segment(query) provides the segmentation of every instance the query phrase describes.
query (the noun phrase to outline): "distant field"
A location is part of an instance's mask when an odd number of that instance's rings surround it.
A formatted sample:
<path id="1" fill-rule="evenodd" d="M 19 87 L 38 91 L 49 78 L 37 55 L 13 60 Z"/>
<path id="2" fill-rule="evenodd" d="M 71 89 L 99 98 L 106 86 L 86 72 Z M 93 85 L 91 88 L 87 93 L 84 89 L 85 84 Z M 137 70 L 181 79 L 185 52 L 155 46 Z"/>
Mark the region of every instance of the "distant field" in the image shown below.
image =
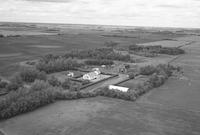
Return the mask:
<path id="1" fill-rule="evenodd" d="M 147 32 L 136 30 L 138 31 L 134 31 L 130 28 L 126 27 L 119 28 L 121 27 L 102 26 L 102 27 L 98 26 L 74 25 L 66 25 L 34 24 L 4 24 L 0 26 L 0 35 L 2 31 L 7 31 L 23 35 L 19 37 L 8 37 L 0 38 L 0 75 L 8 76 L 14 73 L 18 68 L 13 68 L 13 64 L 22 61 L 30 59 L 34 59 L 40 56 L 50 53 L 63 53 L 75 49 L 89 49 L 103 47 L 105 42 L 110 41 L 118 42 L 120 46 L 126 46 L 137 43 L 144 43 L 158 41 L 168 38 L 174 38 L 179 37 L 184 35 L 177 34 L 165 33 L 159 33 L 151 32 L 148 30 L 144 30 Z M 103 36 L 101 35 L 112 35 L 110 36 Z M 52 35 L 44 34 L 45 32 Z M 62 34 L 57 35 L 61 32 Z M 23 31 L 23 33 L 19 32 Z M 118 36 L 111 36 L 116 35 Z M 117 30 L 120 29 L 120 31 Z M 21 55 L 15 55 L 20 54 Z"/>
<path id="2" fill-rule="evenodd" d="M 5 36 L 10 36 L 14 35 L 12 36 L 17 35 L 27 35 L 25 36 L 32 35 L 54 35 L 58 33 L 50 33 L 46 32 L 34 31 L 24 31 L 26 30 L 22 31 L 24 30 L 19 31 L 5 30 L 1 30 L 0 28 L 0 34 L 1 34 Z"/>
<path id="3" fill-rule="evenodd" d="M 162 41 L 151 42 L 147 43 L 141 44 L 138 45 L 149 46 L 154 46 L 161 45 L 163 47 L 179 47 L 184 45 L 190 43 L 189 41 L 177 41 L 179 40 L 175 41 L 168 40 L 164 40 Z"/>

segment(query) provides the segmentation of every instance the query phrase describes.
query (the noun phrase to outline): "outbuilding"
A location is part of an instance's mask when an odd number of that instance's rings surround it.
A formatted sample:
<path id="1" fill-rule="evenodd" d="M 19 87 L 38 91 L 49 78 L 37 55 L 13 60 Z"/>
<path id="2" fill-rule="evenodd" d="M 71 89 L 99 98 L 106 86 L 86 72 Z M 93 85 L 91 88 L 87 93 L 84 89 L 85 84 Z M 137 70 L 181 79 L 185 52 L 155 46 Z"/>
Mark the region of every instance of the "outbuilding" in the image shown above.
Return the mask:
<path id="1" fill-rule="evenodd" d="M 123 92 L 128 92 L 129 88 L 125 87 L 117 86 L 113 85 L 109 85 L 109 90 L 117 90 Z"/>
<path id="2" fill-rule="evenodd" d="M 69 77 L 74 77 L 74 73 L 72 72 L 68 72 L 67 75 Z"/>

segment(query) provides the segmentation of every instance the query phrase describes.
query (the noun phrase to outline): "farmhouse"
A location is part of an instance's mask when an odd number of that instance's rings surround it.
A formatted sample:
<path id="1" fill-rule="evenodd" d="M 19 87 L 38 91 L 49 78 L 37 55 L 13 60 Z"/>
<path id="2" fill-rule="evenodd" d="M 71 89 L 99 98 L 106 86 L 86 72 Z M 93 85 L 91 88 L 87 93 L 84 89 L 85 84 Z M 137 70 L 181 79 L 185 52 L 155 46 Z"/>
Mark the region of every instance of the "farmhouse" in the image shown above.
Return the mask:
<path id="1" fill-rule="evenodd" d="M 93 80 L 98 78 L 101 73 L 100 71 L 95 71 L 88 73 L 84 75 L 83 74 L 83 79 L 86 80 Z"/>
<path id="2" fill-rule="evenodd" d="M 128 92 L 129 88 L 118 86 L 113 85 L 109 85 L 109 90 L 118 90 L 122 92 Z"/>

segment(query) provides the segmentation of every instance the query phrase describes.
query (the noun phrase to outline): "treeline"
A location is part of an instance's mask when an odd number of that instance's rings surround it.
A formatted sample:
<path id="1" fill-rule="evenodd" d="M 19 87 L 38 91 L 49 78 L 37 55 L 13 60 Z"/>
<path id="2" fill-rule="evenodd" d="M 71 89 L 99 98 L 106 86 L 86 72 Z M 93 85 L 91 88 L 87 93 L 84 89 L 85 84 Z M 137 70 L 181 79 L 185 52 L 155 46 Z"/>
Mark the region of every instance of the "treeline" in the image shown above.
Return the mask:
<path id="1" fill-rule="evenodd" d="M 129 61 L 131 60 L 130 55 L 124 55 L 120 53 L 115 52 L 112 48 L 102 48 L 98 49 L 90 50 L 72 51 L 70 52 L 65 54 L 64 57 L 67 58 L 73 58 L 86 59 L 90 58 L 88 59 L 93 59 L 110 60 L 114 60 L 125 61 Z"/>
<path id="2" fill-rule="evenodd" d="M 23 68 L 25 69 L 21 69 L 21 71 L 20 71 L 14 75 L 10 78 L 9 82 L 1 81 L 0 82 L 0 89 L 2 89 L 7 92 L 14 91 L 18 89 L 24 85 L 26 83 L 31 83 L 35 81 L 36 80 L 42 80 L 46 81 L 47 80 L 47 76 L 45 72 L 41 72 L 34 68 Z"/>
<path id="3" fill-rule="evenodd" d="M 134 45 L 130 45 L 129 48 L 129 50 L 136 52 L 142 52 L 157 53 L 161 54 L 176 55 L 183 54 L 186 52 L 182 49 L 177 47 L 163 47 L 160 45 L 150 46 Z"/>
<path id="4" fill-rule="evenodd" d="M 15 91 L 12 91 L 8 94 L 0 98 L 0 119 L 10 118 L 10 117 L 33 110 L 37 108 L 53 102 L 56 100 L 56 88 L 51 87 L 43 89 L 41 86 L 42 89 L 38 88 L 38 89 L 33 88 L 27 89 L 29 88 L 21 88 Z"/>
<path id="5" fill-rule="evenodd" d="M 186 52 L 184 50 L 176 47 L 162 47 L 160 51 L 158 52 L 161 54 L 175 55 L 183 54 Z"/>
<path id="6" fill-rule="evenodd" d="M 114 60 L 123 61 L 130 61 L 131 59 L 130 55 L 124 55 L 120 53 L 115 52 L 112 48 L 102 48 L 98 49 L 90 50 L 72 51 L 67 53 L 62 56 L 54 55 L 51 54 L 43 56 L 36 65 L 36 67 L 39 71 L 43 71 L 46 73 L 51 73 L 75 69 L 81 66 L 82 66 L 82 64 L 77 62 L 74 58 L 83 59 L 90 59 L 85 61 L 85 64 L 90 65 L 112 65 Z"/>
<path id="7" fill-rule="evenodd" d="M 175 70 L 179 71 L 181 70 L 180 67 L 175 67 L 169 64 L 168 65 L 166 64 L 160 64 L 156 66 L 149 65 L 144 67 L 141 67 L 139 72 L 141 72 L 138 74 L 145 75 L 151 75 L 155 73 L 160 74 L 167 74 L 164 76 L 171 76 L 172 72 Z"/>
<path id="8" fill-rule="evenodd" d="M 71 58 L 67 58 L 67 59 L 63 57 L 58 57 L 54 56 L 48 57 L 50 56 L 46 56 L 40 60 L 38 64 L 37 62 L 36 68 L 40 71 L 44 71 L 46 73 L 51 73 L 63 71 L 76 69 L 77 68 L 81 66 L 82 65 L 75 60 Z"/>
<path id="9" fill-rule="evenodd" d="M 28 112 L 36 109 L 47 104 L 55 102 L 57 100 L 68 100 L 84 98 L 92 97 L 97 96 L 98 93 L 89 92 L 75 91 L 71 91 L 65 90 L 60 87 L 55 87 L 51 86 L 48 82 L 37 80 L 33 83 L 32 83 L 30 88 L 26 88 L 22 87 L 14 91 L 12 91 L 8 94 L 0 98 L 0 119 L 4 119 L 12 117 L 22 113 Z"/>
<path id="10" fill-rule="evenodd" d="M 70 83 L 67 79 L 64 85 L 66 86 L 66 89 L 60 86 L 61 84 L 57 80 L 53 79 L 51 81 L 47 80 L 41 80 L 35 79 L 35 81 L 27 88 L 20 84 L 20 78 L 19 76 L 14 78 L 13 82 L 17 83 L 18 81 L 21 86 L 19 87 L 15 90 L 10 91 L 7 95 L 1 97 L 0 100 L 0 119 L 4 119 L 12 117 L 16 115 L 30 111 L 31 111 L 45 105 L 56 101 L 57 100 L 70 100 L 84 98 L 94 97 L 99 96 L 103 96 L 122 99 L 125 100 L 134 101 L 141 95 L 153 88 L 161 86 L 165 81 L 168 77 L 172 75 L 173 70 L 180 70 L 180 68 L 171 66 L 172 65 L 163 65 L 163 64 L 155 67 L 151 66 L 147 66 L 140 70 L 143 75 L 148 75 L 148 80 L 137 86 L 138 87 L 134 90 L 129 90 L 127 93 L 121 92 L 117 90 L 109 90 L 108 88 L 104 88 L 98 89 L 92 92 L 90 92 L 80 91 L 75 88 L 74 89 L 70 89 L 71 81 Z M 151 72 L 146 72 L 149 68 Z M 26 79 L 28 80 L 28 82 L 33 80 L 31 79 Z M 28 76 L 31 74 L 27 74 Z M 4 87 L 4 83 L 2 86 Z M 6 84 L 7 86 L 10 84 Z"/>
<path id="11" fill-rule="evenodd" d="M 86 59 L 85 64 L 90 65 L 99 65 L 97 66 L 102 65 L 112 65 L 115 63 L 111 60 L 107 60 L 95 59 L 89 59 L 91 60 L 87 60 Z"/>

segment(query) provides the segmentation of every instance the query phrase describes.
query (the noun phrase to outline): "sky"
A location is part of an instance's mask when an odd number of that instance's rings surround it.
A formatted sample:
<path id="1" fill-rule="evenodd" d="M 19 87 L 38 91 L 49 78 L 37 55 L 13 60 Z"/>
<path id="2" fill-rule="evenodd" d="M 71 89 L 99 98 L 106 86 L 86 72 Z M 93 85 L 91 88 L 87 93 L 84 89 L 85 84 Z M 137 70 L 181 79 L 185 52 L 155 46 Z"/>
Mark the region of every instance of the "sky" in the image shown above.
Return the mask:
<path id="1" fill-rule="evenodd" d="M 200 0 L 0 0 L 0 21 L 13 22 L 30 22 L 53 23 L 59 23 L 82 24 L 91 24 L 114 25 L 139 26 L 169 27 L 179 27 L 196 28 L 200 28 Z"/>

